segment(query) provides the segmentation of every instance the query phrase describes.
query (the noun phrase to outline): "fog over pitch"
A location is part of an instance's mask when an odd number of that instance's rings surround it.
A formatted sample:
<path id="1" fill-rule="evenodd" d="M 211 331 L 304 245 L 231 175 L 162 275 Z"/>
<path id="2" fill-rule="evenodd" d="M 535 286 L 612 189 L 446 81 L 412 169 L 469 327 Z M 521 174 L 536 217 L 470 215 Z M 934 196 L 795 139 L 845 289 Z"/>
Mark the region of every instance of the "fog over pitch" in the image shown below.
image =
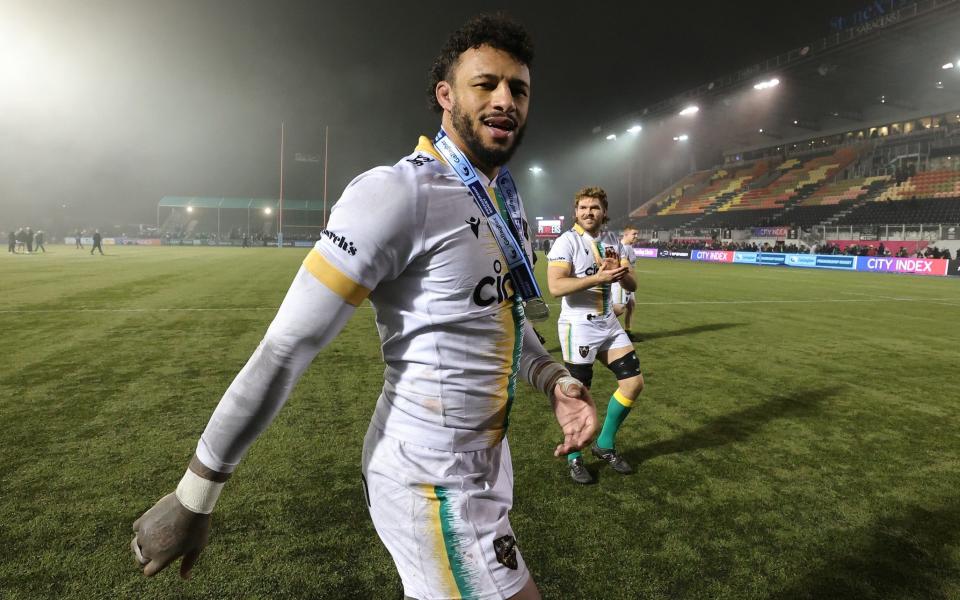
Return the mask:
<path id="1" fill-rule="evenodd" d="M 0 226 L 37 223 L 53 214 L 89 225 L 152 222 L 157 201 L 164 195 L 272 197 L 278 196 L 280 123 L 286 123 L 285 198 L 321 198 L 323 185 L 322 164 L 293 161 L 294 153 L 322 155 L 325 126 L 330 127 L 329 197 L 333 202 L 353 176 L 378 164 L 392 164 L 412 149 L 419 134 L 434 134 L 440 120 L 425 108 L 426 71 L 448 33 L 474 14 L 498 8 L 483 2 L 234 2 L 209 0 L 157 2 L 110 0 L 89 2 L 0 0 Z M 865 3 L 816 1 L 771 6 L 767 3 L 645 3 L 519 2 L 508 11 L 530 28 L 537 46 L 528 134 L 512 165 L 531 215 L 566 213 L 573 190 L 590 182 L 612 187 L 611 213 L 624 213 L 622 164 L 606 155 L 587 159 L 576 147 L 597 142 L 592 130 L 657 101 L 828 33 L 830 20 Z M 545 173 L 533 178 L 527 168 L 542 164 Z"/>

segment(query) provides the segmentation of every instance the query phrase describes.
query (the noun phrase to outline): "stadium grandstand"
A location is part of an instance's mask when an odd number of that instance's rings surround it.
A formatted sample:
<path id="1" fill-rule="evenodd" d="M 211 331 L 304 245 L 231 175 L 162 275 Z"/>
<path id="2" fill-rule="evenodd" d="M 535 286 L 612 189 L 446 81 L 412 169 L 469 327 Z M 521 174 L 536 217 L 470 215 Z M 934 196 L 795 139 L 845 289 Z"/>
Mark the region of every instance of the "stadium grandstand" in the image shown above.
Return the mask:
<path id="1" fill-rule="evenodd" d="M 178 244 L 201 242 L 210 245 L 239 245 L 245 242 L 276 243 L 278 231 L 282 231 L 285 242 L 316 242 L 322 229 L 325 208 L 322 201 L 316 200 L 291 199 L 261 198 L 191 197 L 165 196 L 158 202 L 156 227 L 163 242 Z M 283 222 L 280 222 L 281 206 Z"/>
<path id="2" fill-rule="evenodd" d="M 858 24 L 643 109 L 617 125 L 643 123 L 643 137 L 632 159 L 634 186 L 643 195 L 625 220 L 640 229 L 642 239 L 666 241 L 673 239 L 741 242 L 769 236 L 801 240 L 808 246 L 863 240 L 876 244 L 879 240 L 960 249 L 960 98 L 960 2 L 931 0 L 914 3 L 892 2 L 872 20 Z"/>

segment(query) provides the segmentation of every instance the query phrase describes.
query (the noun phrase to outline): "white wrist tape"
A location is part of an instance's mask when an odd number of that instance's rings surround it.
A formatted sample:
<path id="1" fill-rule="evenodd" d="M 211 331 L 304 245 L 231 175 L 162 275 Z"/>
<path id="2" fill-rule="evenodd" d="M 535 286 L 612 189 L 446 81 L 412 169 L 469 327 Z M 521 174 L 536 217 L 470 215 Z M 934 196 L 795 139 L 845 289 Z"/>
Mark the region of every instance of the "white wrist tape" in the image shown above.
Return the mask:
<path id="1" fill-rule="evenodd" d="M 211 514 L 225 482 L 214 482 L 201 477 L 188 468 L 185 474 L 178 485 L 176 491 L 177 498 L 184 507 L 193 512 L 201 514 Z"/>
<path id="2" fill-rule="evenodd" d="M 558 379 L 556 385 L 562 390 L 564 394 L 571 395 L 571 386 L 576 386 L 582 388 L 583 384 L 575 378 L 568 374 Z"/>

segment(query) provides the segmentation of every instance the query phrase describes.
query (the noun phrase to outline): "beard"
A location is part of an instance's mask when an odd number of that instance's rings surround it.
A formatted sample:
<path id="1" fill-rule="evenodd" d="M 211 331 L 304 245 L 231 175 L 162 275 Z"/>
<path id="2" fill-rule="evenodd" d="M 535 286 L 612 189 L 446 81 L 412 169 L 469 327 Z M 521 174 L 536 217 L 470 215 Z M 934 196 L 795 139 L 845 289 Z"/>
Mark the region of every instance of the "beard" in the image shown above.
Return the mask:
<path id="1" fill-rule="evenodd" d="M 466 146 L 466 150 L 472 155 L 479 164 L 475 166 L 483 168 L 492 168 L 501 166 L 507 163 L 520 145 L 526 129 L 526 124 L 514 130 L 514 141 L 509 147 L 491 147 L 485 146 L 477 130 L 481 126 L 480 119 L 474 122 L 471 117 L 461 110 L 458 105 L 454 105 L 451 114 L 453 127 Z"/>

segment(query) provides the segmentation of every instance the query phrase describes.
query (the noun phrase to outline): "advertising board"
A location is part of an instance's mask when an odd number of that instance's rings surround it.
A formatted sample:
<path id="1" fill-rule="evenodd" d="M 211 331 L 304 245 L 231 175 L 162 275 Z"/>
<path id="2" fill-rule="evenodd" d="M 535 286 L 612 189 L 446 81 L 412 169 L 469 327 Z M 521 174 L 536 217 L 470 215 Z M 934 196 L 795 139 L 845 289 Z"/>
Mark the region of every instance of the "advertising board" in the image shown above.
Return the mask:
<path id="1" fill-rule="evenodd" d="M 949 261 L 944 259 L 878 257 L 857 257 L 856 269 L 860 271 L 904 273 L 933 276 L 946 276 L 948 271 Z"/>

